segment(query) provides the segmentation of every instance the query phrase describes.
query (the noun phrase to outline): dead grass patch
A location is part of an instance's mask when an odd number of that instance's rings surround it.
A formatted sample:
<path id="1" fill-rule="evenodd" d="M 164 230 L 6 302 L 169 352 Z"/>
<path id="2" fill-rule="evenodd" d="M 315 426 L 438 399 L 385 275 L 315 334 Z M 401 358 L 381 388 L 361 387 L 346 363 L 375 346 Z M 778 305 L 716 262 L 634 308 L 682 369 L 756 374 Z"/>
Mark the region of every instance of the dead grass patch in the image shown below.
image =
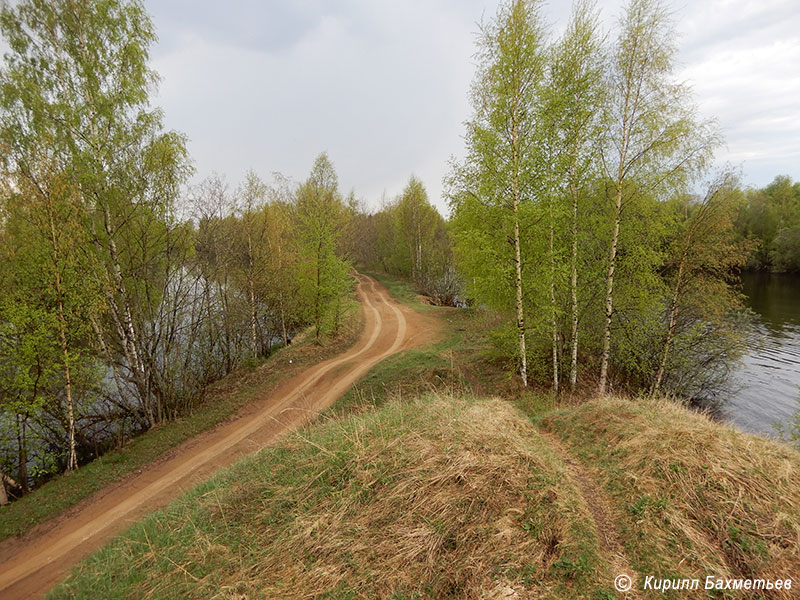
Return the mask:
<path id="1" fill-rule="evenodd" d="M 606 398 L 558 411 L 543 419 L 541 424 L 559 435 L 603 483 L 625 518 L 619 528 L 628 552 L 639 572 L 662 577 L 688 577 L 791 578 L 800 582 L 800 453 L 786 445 L 739 432 L 668 401 L 652 401 Z M 767 592 L 771 598 L 796 598 L 797 590 Z M 707 597 L 702 589 L 693 596 L 688 591 L 675 592 L 676 597 Z"/>

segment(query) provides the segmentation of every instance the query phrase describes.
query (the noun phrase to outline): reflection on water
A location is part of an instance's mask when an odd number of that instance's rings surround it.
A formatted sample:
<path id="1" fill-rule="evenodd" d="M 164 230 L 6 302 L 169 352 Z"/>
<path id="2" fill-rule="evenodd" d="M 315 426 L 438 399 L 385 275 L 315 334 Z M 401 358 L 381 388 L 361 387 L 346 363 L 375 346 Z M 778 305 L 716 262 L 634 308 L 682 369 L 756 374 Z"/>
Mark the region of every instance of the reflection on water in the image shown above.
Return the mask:
<path id="1" fill-rule="evenodd" d="M 742 283 L 749 307 L 754 311 L 757 317 L 757 339 L 753 340 L 750 353 L 744 357 L 742 366 L 736 373 L 736 394 L 725 404 L 724 411 L 730 421 L 743 430 L 775 436 L 774 423 L 785 423 L 800 407 L 798 400 L 800 393 L 800 276 L 794 275 L 755 273 L 742 273 Z"/>

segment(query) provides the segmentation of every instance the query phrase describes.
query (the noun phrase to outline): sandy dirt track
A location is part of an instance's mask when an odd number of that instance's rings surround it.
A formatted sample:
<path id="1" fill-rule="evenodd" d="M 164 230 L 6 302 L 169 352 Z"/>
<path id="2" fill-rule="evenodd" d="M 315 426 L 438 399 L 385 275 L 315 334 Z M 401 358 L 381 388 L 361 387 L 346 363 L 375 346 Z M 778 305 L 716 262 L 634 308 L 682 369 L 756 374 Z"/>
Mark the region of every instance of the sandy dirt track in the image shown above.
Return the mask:
<path id="1" fill-rule="evenodd" d="M 364 316 L 364 330 L 358 342 L 343 354 L 318 364 L 278 385 L 236 419 L 183 443 L 170 459 L 155 464 L 88 498 L 66 517 L 62 516 L 40 526 L 19 539 L 9 539 L 0 544 L 0 599 L 39 598 L 62 579 L 69 568 L 143 516 L 162 506 L 216 471 L 272 442 L 280 435 L 308 422 L 330 405 L 373 366 L 385 358 L 399 351 L 422 344 L 430 337 L 431 325 L 424 317 L 395 302 L 384 288 L 372 278 L 360 274 L 357 293 Z"/>

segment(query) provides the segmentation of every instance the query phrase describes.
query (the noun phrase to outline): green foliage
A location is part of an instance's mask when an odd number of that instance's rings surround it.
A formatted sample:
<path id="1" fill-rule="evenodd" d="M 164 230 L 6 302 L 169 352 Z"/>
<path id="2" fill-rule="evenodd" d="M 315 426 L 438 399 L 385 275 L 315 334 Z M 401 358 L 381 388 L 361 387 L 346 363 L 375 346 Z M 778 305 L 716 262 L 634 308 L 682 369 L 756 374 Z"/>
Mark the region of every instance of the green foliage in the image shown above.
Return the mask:
<path id="1" fill-rule="evenodd" d="M 749 189 L 741 193 L 740 208 L 736 223 L 737 231 L 744 237 L 758 244 L 751 258 L 748 266 L 754 269 L 780 271 L 800 271 L 800 184 L 794 182 L 787 176 L 778 176 L 769 185 L 762 189 Z"/>
<path id="2" fill-rule="evenodd" d="M 332 164 L 325 153 L 317 157 L 308 179 L 298 190 L 296 210 L 300 253 L 299 276 L 301 291 L 309 319 L 315 329 L 315 338 L 319 341 L 322 335 L 337 332 L 341 321 L 345 298 L 352 288 L 349 263 L 337 253 L 346 224 L 347 213 L 338 188 L 338 180 Z"/>
<path id="3" fill-rule="evenodd" d="M 777 271 L 800 271 L 800 227 L 793 228 L 784 228 L 779 231 L 776 236 L 773 243 L 773 249 L 770 258 L 774 266 Z"/>
<path id="4" fill-rule="evenodd" d="M 369 268 L 382 268 L 386 273 L 403 277 L 411 281 L 424 293 L 435 298 L 444 305 L 452 305 L 459 301 L 461 283 L 455 273 L 450 235 L 446 222 L 429 200 L 424 186 L 420 180 L 412 176 L 402 194 L 391 202 L 384 204 L 378 213 L 364 216 L 361 222 L 361 234 L 367 234 L 372 250 L 369 255 L 364 255 L 360 262 Z"/>

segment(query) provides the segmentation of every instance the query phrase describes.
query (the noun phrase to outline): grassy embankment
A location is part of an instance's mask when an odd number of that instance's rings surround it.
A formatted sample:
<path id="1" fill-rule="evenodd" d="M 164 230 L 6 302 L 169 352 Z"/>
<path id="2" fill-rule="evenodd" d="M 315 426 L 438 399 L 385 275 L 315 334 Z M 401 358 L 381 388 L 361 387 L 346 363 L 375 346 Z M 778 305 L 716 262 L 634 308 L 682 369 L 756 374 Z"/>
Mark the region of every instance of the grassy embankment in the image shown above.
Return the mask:
<path id="1" fill-rule="evenodd" d="M 588 598 L 598 600 L 616 598 L 612 585 L 622 555 L 639 587 L 646 577 L 777 577 L 798 579 L 800 516 L 800 455 L 788 447 L 735 432 L 681 408 L 650 402 L 637 404 L 609 398 L 539 416 L 545 434 L 521 411 L 505 400 L 430 394 L 419 399 L 392 399 L 376 409 L 325 421 L 241 462 L 142 522 L 78 567 L 72 577 L 51 598 L 216 597 L 245 598 Z M 606 524 L 598 520 L 595 498 L 567 462 L 577 458 L 580 470 L 596 479 L 609 505 Z M 703 591 L 639 592 L 645 598 L 725 598 Z M 609 549 L 608 535 L 619 537 L 620 548 Z M 789 592 L 764 598 L 792 598 Z"/>
<path id="2" fill-rule="evenodd" d="M 67 510 L 97 491 L 120 480 L 127 475 L 160 458 L 169 456 L 169 451 L 183 442 L 228 420 L 241 408 L 250 403 L 284 379 L 290 377 L 308 367 L 343 351 L 357 340 L 363 328 L 362 316 L 354 300 L 339 336 L 319 347 L 309 336 L 297 336 L 292 345 L 274 351 L 268 358 L 250 362 L 230 375 L 210 385 L 201 403 L 189 414 L 175 421 L 153 429 L 129 441 L 122 447 L 109 452 L 74 472 L 59 475 L 24 497 L 0 509 L 0 540 L 24 533 L 39 524 Z"/>
<path id="3" fill-rule="evenodd" d="M 537 417 L 541 429 L 552 432 L 587 469 L 601 486 L 614 506 L 617 530 L 641 585 L 644 575 L 668 578 L 704 578 L 707 574 L 723 578 L 792 578 L 794 590 L 761 595 L 738 592 L 673 591 L 662 598 L 796 598 L 800 587 L 800 453 L 785 444 L 745 434 L 668 401 L 635 401 L 606 397 Z"/>
<path id="4" fill-rule="evenodd" d="M 141 523 L 80 566 L 73 577 L 52 598 L 212 597 L 265 598 L 434 598 L 499 597 L 519 585 L 552 591 L 554 597 L 573 598 L 585 591 L 608 588 L 609 575 L 588 510 L 574 486 L 564 480 L 562 464 L 519 412 L 500 400 L 480 401 L 437 396 L 426 400 L 390 401 L 379 409 L 324 422 L 240 463 Z M 596 598 L 613 598 L 608 590 Z"/>
<path id="5" fill-rule="evenodd" d="M 439 310 L 448 327 L 438 344 L 396 356 L 378 365 L 319 422 L 227 470 L 139 524 L 78 567 L 73 577 L 51 595 L 55 598 L 79 597 L 384 598 L 616 598 L 612 579 L 623 570 L 633 577 L 642 598 L 793 598 L 800 581 L 800 454 L 787 446 L 740 433 L 680 407 L 662 402 L 608 398 L 548 410 L 548 399 L 529 394 L 513 402 L 475 397 L 467 388 L 507 385 L 480 339 L 481 314 L 415 306 L 419 310 Z M 662 578 L 747 577 L 793 578 L 794 590 L 763 594 L 717 591 L 640 591 L 646 575 Z M 406 289 L 406 302 L 417 304 Z"/>

